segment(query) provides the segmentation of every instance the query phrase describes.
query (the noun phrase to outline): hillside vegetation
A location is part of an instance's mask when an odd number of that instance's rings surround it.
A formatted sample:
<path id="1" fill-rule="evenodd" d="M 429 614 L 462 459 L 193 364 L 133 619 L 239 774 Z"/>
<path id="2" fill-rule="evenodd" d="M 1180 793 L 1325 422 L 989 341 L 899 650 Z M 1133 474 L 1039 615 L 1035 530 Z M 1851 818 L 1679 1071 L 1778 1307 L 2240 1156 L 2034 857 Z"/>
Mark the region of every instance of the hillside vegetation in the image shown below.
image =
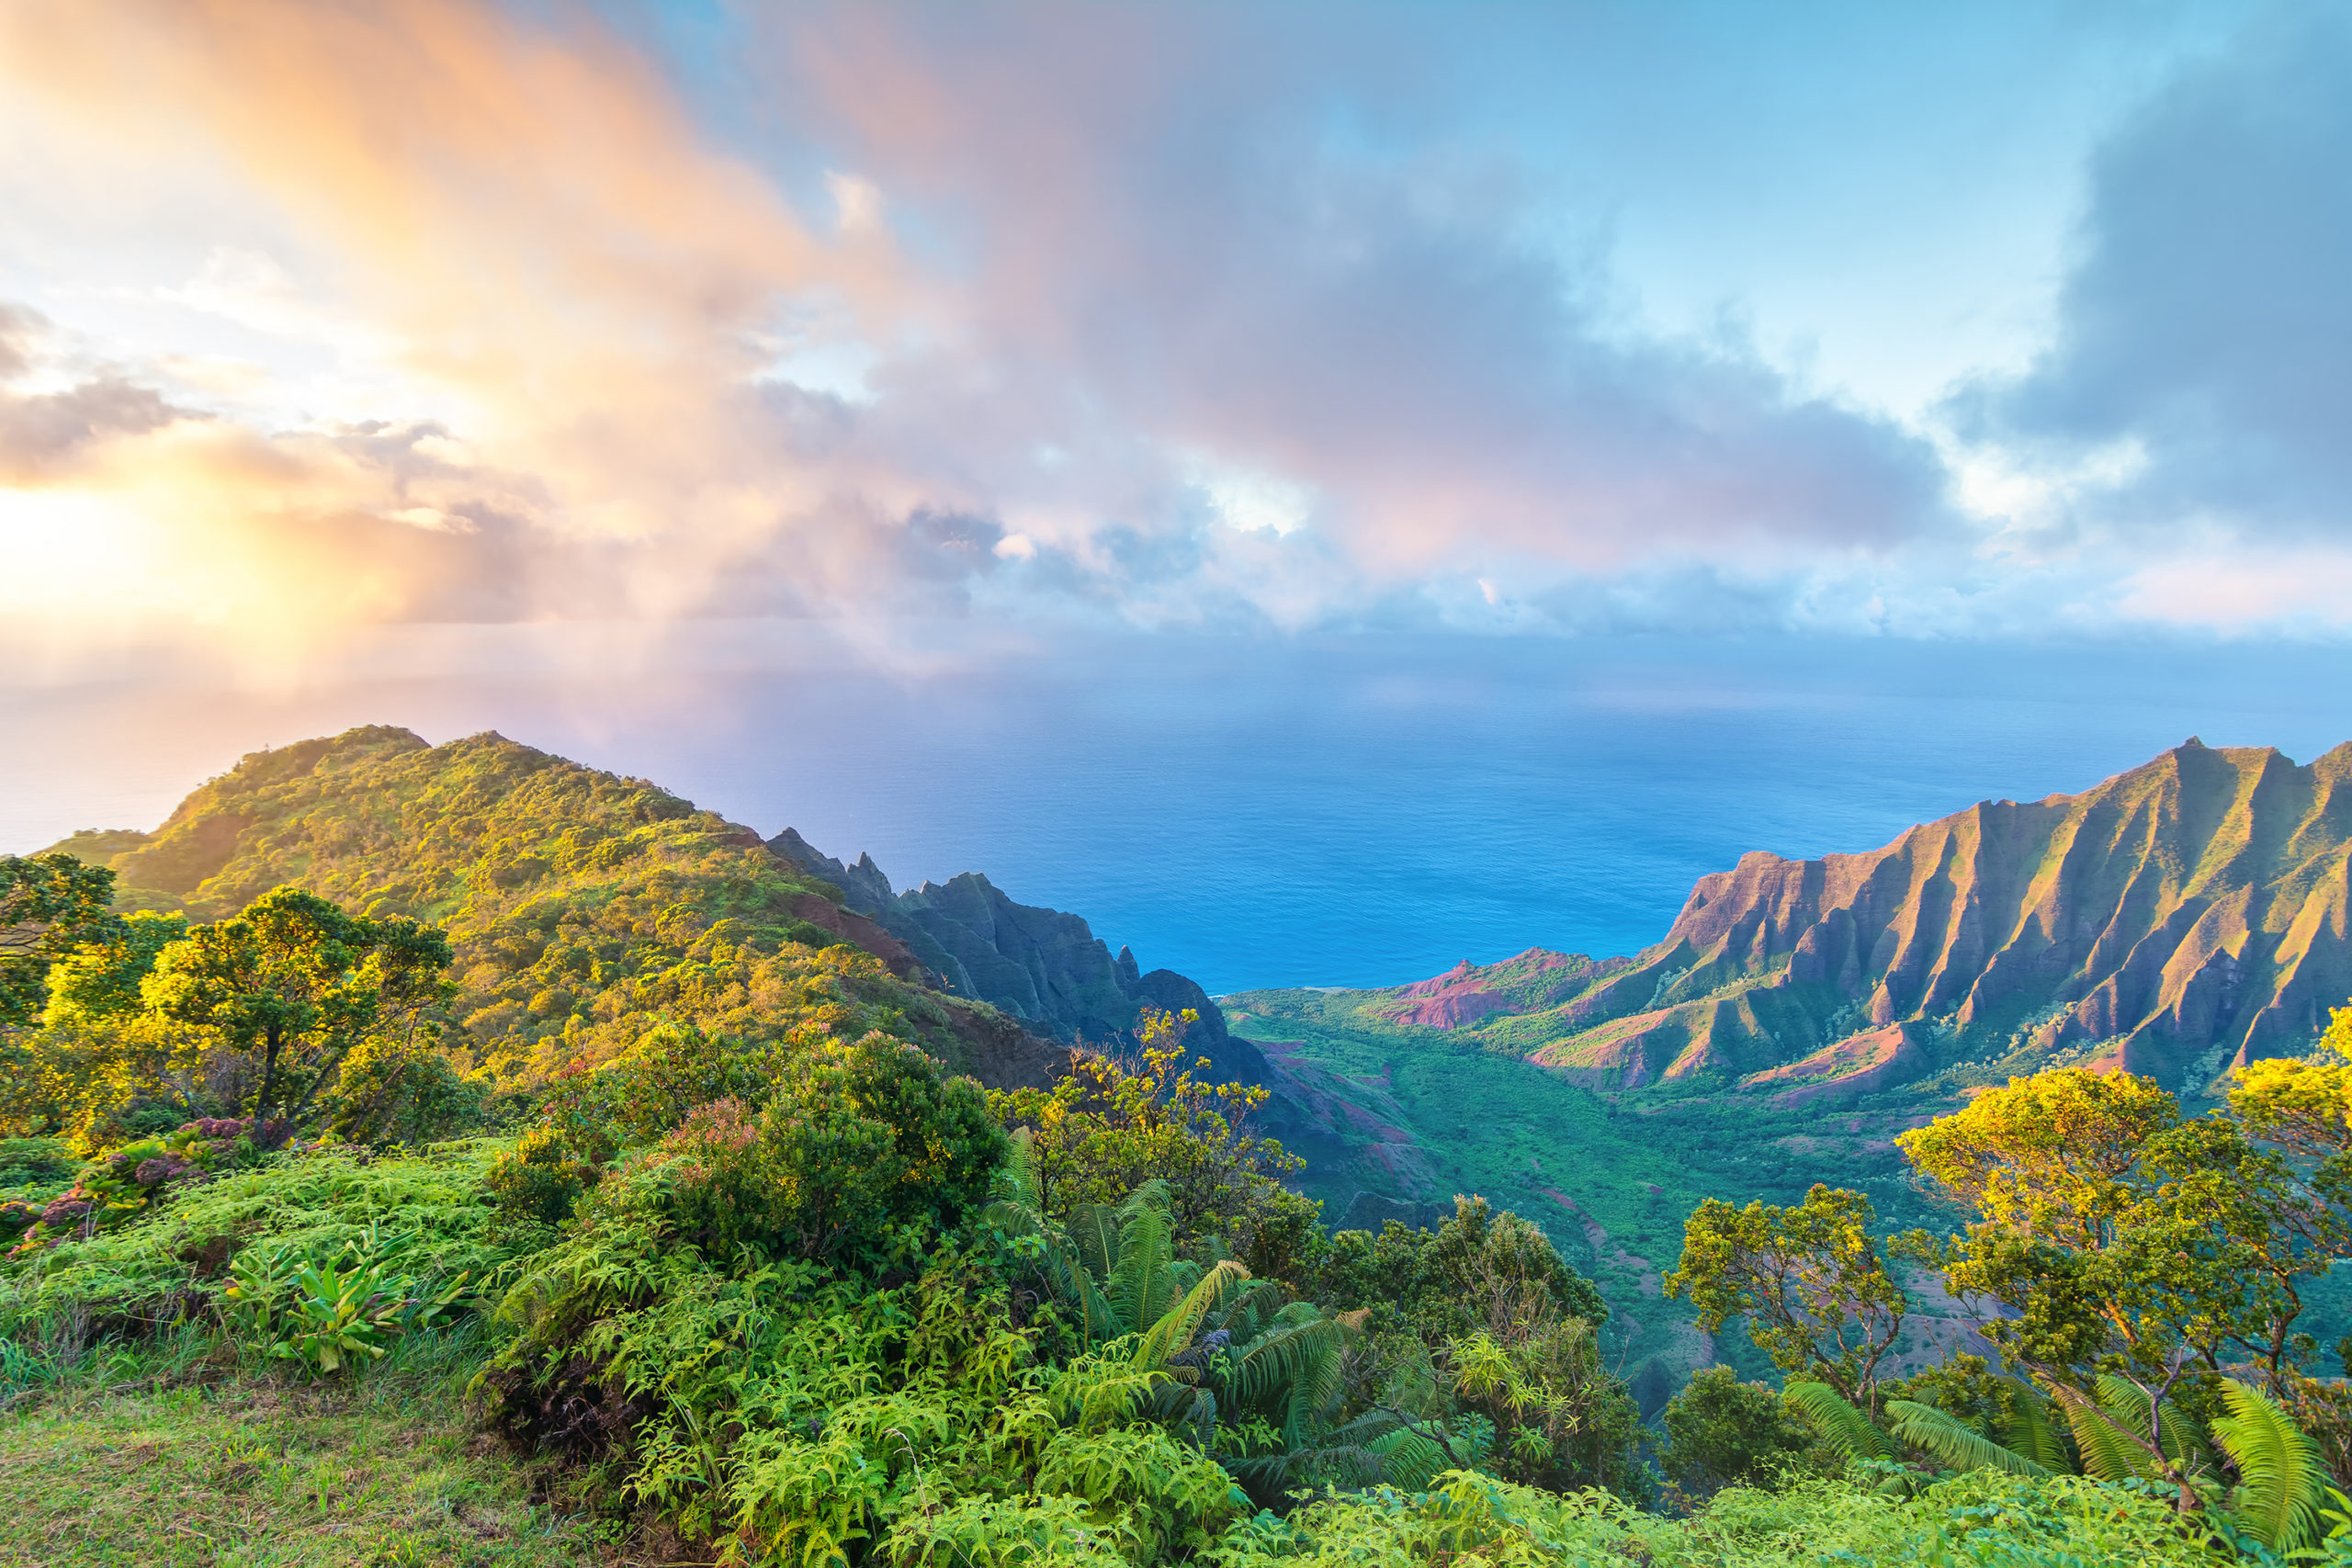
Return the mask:
<path id="1" fill-rule="evenodd" d="M 2203 1112 L 2150 1077 L 2056 1066 L 1989 1090 L 1885 1142 L 1883 1178 L 1838 1188 L 1755 1165 L 1757 1140 L 1810 1162 L 1824 1104 L 1783 1092 L 1619 1104 L 1463 1033 L 1462 973 L 1378 1002 L 1296 992 L 1235 1017 L 1308 1026 L 1265 1061 L 1270 1084 L 1219 1080 L 1195 1040 L 1204 1015 L 1138 1005 L 1116 1055 L 1060 1054 L 989 1004 L 933 988 L 920 954 L 839 901 L 851 890 L 673 795 L 483 736 L 440 749 L 379 728 L 249 759 L 149 835 L 90 835 L 0 871 L 0 1456 L 19 1504 L 4 1555 L 47 1563 L 574 1562 L 826 1568 L 1241 1568 L 1351 1563 L 1739 1565 L 1930 1561 L 2017 1565 L 2352 1562 L 2352 1390 L 2326 1373 L 2313 1306 L 2352 1235 L 2352 1009 L 2317 1056 L 2241 1066 Z M 1369 1166 L 1424 1191 L 1471 1167 L 1512 1172 L 1542 1208 L 1355 1193 L 1336 1227 L 1311 1194 Z M 1618 970 L 1535 955 L 1494 981 L 1531 1006 Z M 1675 1386 L 1660 1340 L 1734 1358 Z"/>
<path id="2" fill-rule="evenodd" d="M 648 782 L 605 773 L 488 733 L 433 747 L 405 729 L 374 726 L 252 755 L 189 795 L 156 831 L 83 833 L 52 847 L 115 871 L 119 906 L 218 919 L 279 884 L 291 884 L 370 916 L 408 916 L 446 929 L 455 951 L 445 1045 L 467 1073 L 483 1068 L 497 1086 L 530 1086 L 572 1059 L 605 1060 L 662 1020 L 777 1036 L 831 1010 L 901 1017 L 910 1036 L 938 1056 L 1004 1080 L 1040 1081 L 1059 1055 L 994 1011 L 918 984 L 922 965 L 888 931 L 839 903 L 838 890 L 768 850 L 754 830 L 728 822 Z"/>

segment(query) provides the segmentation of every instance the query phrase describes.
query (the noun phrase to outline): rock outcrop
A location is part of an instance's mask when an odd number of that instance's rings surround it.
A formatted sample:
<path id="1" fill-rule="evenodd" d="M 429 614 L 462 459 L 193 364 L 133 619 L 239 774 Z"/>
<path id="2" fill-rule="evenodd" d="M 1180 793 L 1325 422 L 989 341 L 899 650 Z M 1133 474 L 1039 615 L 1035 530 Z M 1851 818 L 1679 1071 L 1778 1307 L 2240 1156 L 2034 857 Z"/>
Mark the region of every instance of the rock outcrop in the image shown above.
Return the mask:
<path id="1" fill-rule="evenodd" d="M 1196 1010 L 1200 1020 L 1187 1036 L 1187 1045 L 1208 1060 L 1218 1081 L 1268 1082 L 1266 1060 L 1254 1045 L 1230 1036 L 1220 1009 L 1194 981 L 1168 969 L 1143 972 L 1131 951 L 1123 946 L 1115 958 L 1081 916 L 1018 903 L 977 872 L 898 893 L 868 855 L 849 865 L 817 850 L 789 827 L 766 842 L 772 851 L 842 889 L 845 905 L 874 919 L 933 973 L 944 990 L 989 1002 L 1029 1025 L 1066 1042 L 1106 1045 L 1130 1040 L 1141 1009 Z"/>

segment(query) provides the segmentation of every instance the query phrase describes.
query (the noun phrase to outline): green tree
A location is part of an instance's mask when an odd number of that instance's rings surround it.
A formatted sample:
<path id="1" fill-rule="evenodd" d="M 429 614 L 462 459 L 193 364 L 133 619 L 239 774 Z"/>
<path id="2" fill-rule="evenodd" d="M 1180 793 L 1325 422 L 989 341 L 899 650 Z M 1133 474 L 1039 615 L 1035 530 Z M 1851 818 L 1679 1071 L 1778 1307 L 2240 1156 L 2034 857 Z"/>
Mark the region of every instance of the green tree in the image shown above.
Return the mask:
<path id="1" fill-rule="evenodd" d="M 89 1152 L 108 1141 L 119 1117 L 144 1098 L 170 1100 L 188 1115 L 209 1110 L 211 1102 L 181 1070 L 189 1066 L 169 1030 L 144 1017 L 140 987 L 163 949 L 185 936 L 189 924 L 181 915 L 134 911 L 49 966 L 47 1000 L 37 1029 L 0 1031 L 0 1096 L 5 1096 L 9 1120 L 25 1127 L 54 1125 Z"/>
<path id="2" fill-rule="evenodd" d="M 1250 1122 L 1270 1091 L 1242 1083 L 1211 1084 L 1192 1076 L 1207 1059 L 1187 1057 L 1183 1038 L 1198 1014 L 1144 1008 L 1136 1024 L 1141 1054 L 1134 1064 L 1078 1053 L 1053 1088 L 990 1092 L 990 1110 L 1008 1126 L 1032 1129 L 1035 1196 L 1041 1214 L 1064 1222 L 1082 1209 L 1113 1206 L 1149 1182 L 1161 1182 L 1180 1249 L 1213 1243 L 1248 1260 L 1253 1269 L 1291 1276 L 1310 1265 L 1322 1245 L 1311 1203 L 1281 1187 L 1282 1179 L 1304 1167 L 1274 1140 L 1256 1135 Z"/>
<path id="3" fill-rule="evenodd" d="M 262 895 L 234 919 L 196 928 L 163 948 L 141 987 L 142 1010 L 153 1021 L 182 1032 L 186 1050 L 229 1072 L 241 1103 L 257 1121 L 300 1128 L 328 1111 L 345 1060 L 365 1043 L 375 1055 L 388 1043 L 420 1051 L 424 1010 L 448 993 L 441 976 L 451 957 L 444 933 L 406 918 L 374 919 L 352 916 L 324 898 L 288 886 Z"/>
<path id="4" fill-rule="evenodd" d="M 825 1042 L 788 1057 L 764 1101 L 757 1107 L 729 1098 L 707 1104 L 598 1187 L 590 1213 L 653 1217 L 664 1232 L 720 1260 L 747 1247 L 765 1256 L 878 1268 L 902 1239 L 929 1240 L 986 1201 L 992 1177 L 1008 1154 L 1005 1134 L 989 1119 L 981 1093 L 969 1079 L 948 1077 L 921 1050 L 876 1031 L 852 1043 Z"/>
<path id="5" fill-rule="evenodd" d="M 1623 1382 L 1603 1365 L 1594 1323 L 1550 1310 L 1519 1319 L 1501 1334 L 1481 1330 L 1448 1343 L 1442 1361 L 1456 1403 L 1493 1422 L 1496 1446 L 1490 1463 L 1509 1480 L 1558 1491 L 1600 1485 L 1626 1495 L 1643 1490 L 1634 1446 L 1640 1427 L 1639 1408 Z"/>
<path id="6" fill-rule="evenodd" d="M 1351 1230 L 1334 1236 L 1317 1281 L 1319 1296 L 1342 1306 L 1370 1308 L 1376 1331 L 1409 1334 L 1433 1349 L 1477 1332 L 1510 1339 L 1521 1325 L 1567 1317 L 1582 1319 L 1597 1332 L 1610 1314 L 1598 1290 L 1563 1259 L 1541 1228 L 1509 1210 L 1496 1211 L 1484 1197 L 1456 1195 L 1454 1213 L 1435 1230 L 1412 1229 L 1392 1220 L 1377 1234 Z"/>
<path id="7" fill-rule="evenodd" d="M 2352 1247 L 2339 1193 L 2301 1175 L 2282 1153 L 2258 1145 L 2249 1129 L 2267 1130 L 2288 1140 L 2317 1089 L 2267 1075 L 2247 1097 L 2251 1117 L 2182 1118 L 2175 1099 L 2148 1078 L 2054 1068 L 1981 1096 L 1963 1110 L 1898 1140 L 1914 1165 L 1973 1213 L 1970 1224 L 1942 1253 L 1947 1283 L 1956 1297 L 1980 1304 L 1980 1330 L 2013 1365 L 2034 1373 L 2074 1416 L 2118 1408 L 2114 1386 L 2132 1390 L 2129 1431 L 2149 1468 L 2191 1500 L 2188 1461 L 2165 1441 L 2162 1421 L 2177 1390 L 2211 1386 L 2227 1367 L 2256 1365 L 2273 1392 L 2285 1393 L 2304 1344 L 2294 1327 L 2304 1308 L 2301 1286 Z"/>
<path id="8" fill-rule="evenodd" d="M 1700 1326 L 1715 1334 L 1734 1316 L 1744 1316 L 1750 1337 L 1785 1374 L 1815 1376 L 1849 1399 L 1874 1408 L 1878 1367 L 1901 1332 L 1908 1302 L 1871 1233 L 1875 1212 L 1862 1194 L 1815 1184 L 1801 1205 L 1784 1208 L 1756 1201 L 1740 1210 L 1721 1200 L 1707 1199 L 1689 1216 L 1679 1267 L 1664 1280 L 1668 1296 L 1687 1295 L 1698 1310 Z"/>
<path id="9" fill-rule="evenodd" d="M 27 1027 L 36 1022 L 44 1009 L 50 968 L 77 948 L 107 936 L 116 923 L 109 912 L 116 874 L 105 867 L 85 865 L 70 854 L 54 852 L 34 857 L 0 855 L 0 1026 Z"/>
<path id="10" fill-rule="evenodd" d="M 1718 1366 L 1699 1371 L 1668 1403 L 1658 1418 L 1667 1438 L 1659 1452 L 1659 1467 L 1675 1487 L 1693 1501 L 1702 1501 L 1728 1486 L 1770 1486 L 1800 1462 L 1815 1443 L 1815 1428 L 1791 1410 L 1781 1393 L 1764 1384 L 1741 1382 L 1731 1367 Z"/>

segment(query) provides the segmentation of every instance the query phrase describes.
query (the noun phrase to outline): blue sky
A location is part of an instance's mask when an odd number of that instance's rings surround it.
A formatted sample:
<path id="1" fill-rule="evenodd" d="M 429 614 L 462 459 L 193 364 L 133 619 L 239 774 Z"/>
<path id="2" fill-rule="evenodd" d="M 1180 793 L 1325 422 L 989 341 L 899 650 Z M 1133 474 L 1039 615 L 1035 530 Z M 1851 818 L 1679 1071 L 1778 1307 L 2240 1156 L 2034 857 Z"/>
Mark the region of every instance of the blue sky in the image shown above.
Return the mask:
<path id="1" fill-rule="evenodd" d="M 656 663 L 722 625 L 805 627 L 882 664 L 1114 631 L 1587 633 L 2338 637 L 2352 601 L 2352 22 L 2328 6 L 511 6 L 414 0 L 349 12 L 268 0 L 181 6 L 32 2 L 0 26 L 0 595 L 19 669 L 70 675 L 173 655 L 252 673 L 367 665 L 390 641 L 435 643 L 435 659 L 560 659 L 565 624 Z"/>

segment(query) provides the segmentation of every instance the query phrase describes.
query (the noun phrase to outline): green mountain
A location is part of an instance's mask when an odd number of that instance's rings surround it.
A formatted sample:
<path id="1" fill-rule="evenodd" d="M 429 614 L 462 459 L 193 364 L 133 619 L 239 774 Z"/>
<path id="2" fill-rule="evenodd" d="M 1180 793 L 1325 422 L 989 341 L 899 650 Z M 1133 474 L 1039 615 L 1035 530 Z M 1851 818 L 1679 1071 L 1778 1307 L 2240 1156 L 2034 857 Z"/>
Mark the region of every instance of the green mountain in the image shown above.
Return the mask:
<path id="1" fill-rule="evenodd" d="M 1063 1053 L 986 1003 L 930 987 L 922 962 L 877 922 L 841 904 L 838 890 L 768 848 L 759 835 L 648 783 L 587 768 L 489 733 L 433 747 L 404 728 L 368 727 L 257 753 L 191 793 L 155 832 L 83 832 L 53 847 L 115 869 L 119 907 L 186 910 L 197 919 L 220 919 L 272 886 L 292 882 L 365 913 L 410 915 L 447 926 L 456 949 L 453 1046 L 505 1081 L 533 1082 L 574 1057 L 602 1058 L 665 1020 L 748 1033 L 782 1032 L 813 1017 L 896 1019 L 935 1055 L 993 1083 L 1045 1082 Z"/>

